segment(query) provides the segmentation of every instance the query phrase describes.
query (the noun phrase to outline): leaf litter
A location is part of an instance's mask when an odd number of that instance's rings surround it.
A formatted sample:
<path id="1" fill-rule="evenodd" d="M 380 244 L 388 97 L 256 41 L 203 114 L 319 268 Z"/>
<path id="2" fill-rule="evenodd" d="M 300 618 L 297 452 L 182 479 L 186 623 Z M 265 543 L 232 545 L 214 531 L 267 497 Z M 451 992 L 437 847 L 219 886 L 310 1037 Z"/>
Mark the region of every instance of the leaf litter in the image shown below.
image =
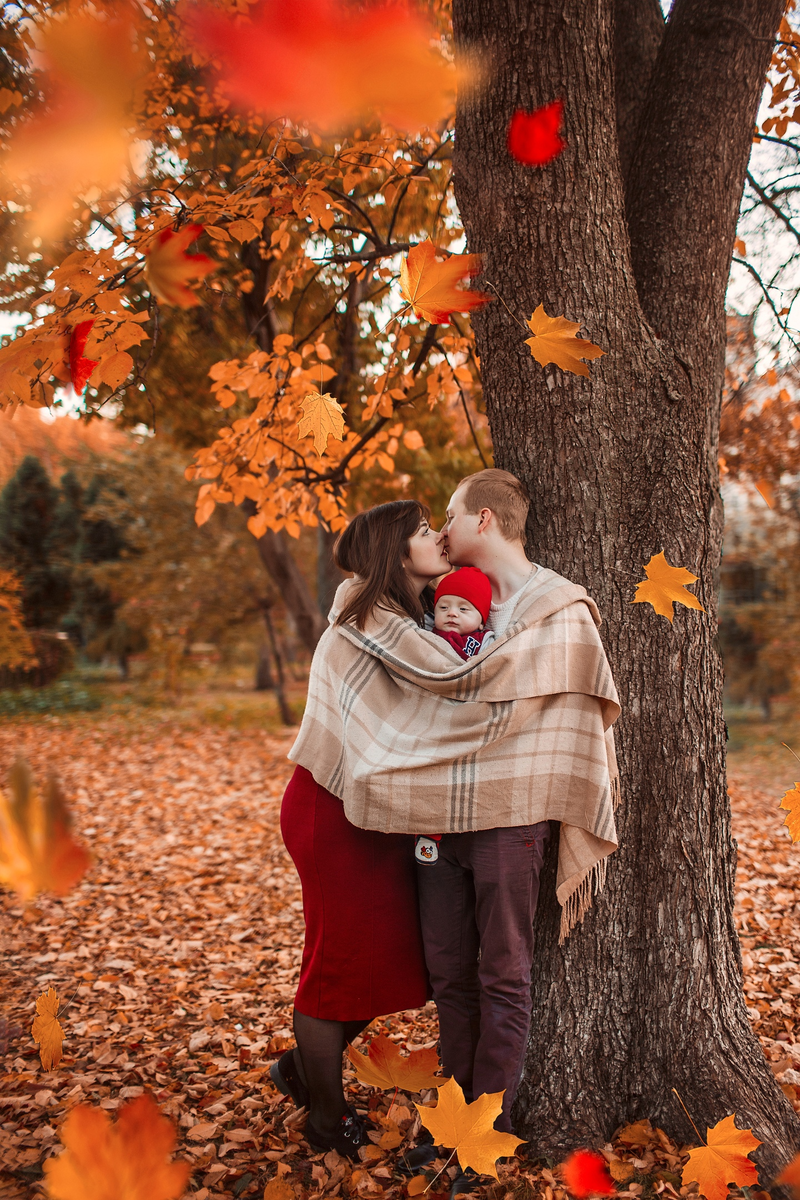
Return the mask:
<path id="1" fill-rule="evenodd" d="M 81 838 L 95 857 L 90 873 L 62 899 L 45 894 L 26 906 L 10 893 L 0 893 L 0 1054 L 0 1200 L 42 1197 L 44 1163 L 62 1150 L 60 1128 L 77 1105 L 92 1105 L 114 1120 L 123 1106 L 149 1091 L 177 1130 L 176 1158 L 191 1165 L 187 1194 L 199 1199 L 258 1195 L 274 1200 L 345 1196 L 392 1200 L 410 1195 L 446 1193 L 458 1168 L 438 1159 L 411 1182 L 397 1171 L 397 1157 L 420 1126 L 411 1095 L 361 1086 L 349 1066 L 345 1074 L 349 1098 L 374 1126 L 360 1163 L 352 1164 L 335 1153 L 314 1154 L 302 1137 L 306 1116 L 275 1090 L 268 1073 L 270 1064 L 291 1044 L 291 1005 L 299 972 L 303 925 L 299 884 L 279 834 L 279 800 L 292 769 L 285 756 L 294 735 L 193 725 L 175 715 L 150 713 L 137 718 L 78 716 L 8 723 L 0 732 L 1 787 L 16 756 L 25 755 L 37 778 L 58 772 Z M 794 1038 L 800 993 L 800 846 L 794 847 L 776 809 L 780 797 L 733 779 L 731 790 L 739 852 L 736 919 L 742 940 L 749 1013 L 780 1086 L 800 1112 L 800 1043 Z M 621 1196 L 635 1200 L 651 1185 L 668 1196 L 690 1195 L 697 1187 L 680 1184 L 689 1150 L 643 1120 L 622 1129 L 601 1150 Z M 514 1159 L 499 1166 L 500 1181 L 476 1191 L 489 1200 L 567 1200 L 560 1172 Z M 382 1034 L 406 1053 L 434 1048 L 438 1034 L 434 1006 L 376 1020 L 360 1047 Z M 30 1033 L 37 995 L 56 990 L 65 1038 L 59 1068 L 45 1071 Z M 423 1103 L 435 1103 L 433 1090 L 421 1093 Z"/>

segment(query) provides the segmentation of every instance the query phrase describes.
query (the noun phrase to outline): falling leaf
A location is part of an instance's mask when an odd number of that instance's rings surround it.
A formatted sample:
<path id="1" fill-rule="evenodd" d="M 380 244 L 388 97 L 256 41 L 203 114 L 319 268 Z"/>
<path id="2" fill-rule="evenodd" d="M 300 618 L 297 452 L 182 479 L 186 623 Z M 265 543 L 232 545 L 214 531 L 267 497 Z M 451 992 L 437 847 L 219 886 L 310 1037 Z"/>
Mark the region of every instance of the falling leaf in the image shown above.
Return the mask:
<path id="1" fill-rule="evenodd" d="M 746 243 L 740 238 L 736 238 L 734 244 L 734 253 L 743 258 L 747 256 L 747 252 Z"/>
<path id="2" fill-rule="evenodd" d="M 458 282 L 478 274 L 482 268 L 482 255 L 456 254 L 440 259 L 436 257 L 441 251 L 428 239 L 412 248 L 401 266 L 401 293 L 418 318 L 436 324 L 450 322 L 451 313 L 472 311 L 492 298 L 487 294 L 456 287 Z"/>
<path id="3" fill-rule="evenodd" d="M 696 596 L 686 591 L 684 586 L 696 582 L 698 577 L 682 567 L 674 567 L 668 564 L 662 551 L 652 557 L 643 568 L 647 576 L 647 580 L 636 584 L 636 594 L 631 603 L 649 602 L 658 614 L 663 615 L 672 623 L 674 612 L 673 603 L 679 603 L 696 610 L 705 611 Z"/>
<path id="4" fill-rule="evenodd" d="M 783 824 L 788 828 L 793 843 L 800 840 L 800 783 L 796 783 L 793 789 L 786 791 L 778 808 L 788 811 Z"/>
<path id="5" fill-rule="evenodd" d="M 770 509 L 775 508 L 775 490 L 774 485 L 770 480 L 761 479 L 756 481 L 754 485 Z"/>
<path id="6" fill-rule="evenodd" d="M 23 190 L 31 205 L 31 233 L 48 239 L 59 235 L 75 212 L 76 202 L 91 189 L 105 192 L 115 189 L 124 178 L 129 166 L 129 112 L 140 62 L 136 47 L 135 25 L 130 15 L 134 10 L 121 5 L 126 12 L 112 16 L 107 12 L 76 11 L 44 23 L 37 31 L 37 54 L 38 80 L 45 99 L 39 111 L 16 128 L 4 159 L 4 174 Z"/>
<path id="7" fill-rule="evenodd" d="M 157 237 L 155 246 L 147 255 L 145 274 L 151 292 L 164 303 L 182 308 L 189 308 L 199 304 L 200 300 L 196 293 L 186 285 L 189 279 L 201 279 L 216 270 L 217 264 L 205 254 L 190 255 L 185 252 L 203 231 L 203 225 L 189 224 L 176 231 L 169 229 L 161 230 Z"/>
<path id="8" fill-rule="evenodd" d="M 10 773 L 11 800 L 0 791 L 0 883 L 13 889 L 25 900 L 44 890 L 63 895 L 82 877 L 90 863 L 90 856 L 84 847 L 73 839 L 71 833 L 71 818 L 57 780 L 50 776 L 43 796 L 36 790 L 28 765 L 22 760 L 17 760 Z"/>
<path id="9" fill-rule="evenodd" d="M 584 1200 L 588 1196 L 613 1194 L 616 1190 L 605 1160 L 600 1154 L 581 1149 L 572 1153 L 560 1168 L 567 1188 L 578 1200 Z"/>
<path id="10" fill-rule="evenodd" d="M 63 1029 L 58 1019 L 59 1000 L 55 989 L 49 987 L 46 993 L 42 993 L 36 1000 L 36 1013 L 31 1030 L 31 1035 L 35 1043 L 39 1044 L 39 1052 L 42 1065 L 47 1072 L 58 1066 L 62 1056 Z"/>
<path id="11" fill-rule="evenodd" d="M 70 339 L 69 354 L 70 370 L 73 387 L 75 391 L 79 396 L 83 394 L 93 370 L 97 365 L 97 361 L 83 357 L 83 352 L 90 332 L 94 323 L 94 318 L 78 323 L 72 331 Z"/>
<path id="12" fill-rule="evenodd" d="M 436 1072 L 439 1068 L 439 1060 L 435 1048 L 413 1051 L 407 1056 L 402 1055 L 398 1046 L 383 1034 L 372 1039 L 366 1056 L 357 1051 L 352 1046 L 348 1048 L 348 1056 L 356 1071 L 360 1083 L 385 1090 L 397 1088 L 409 1092 L 418 1092 L 424 1088 L 439 1087 L 444 1080 Z"/>
<path id="13" fill-rule="evenodd" d="M 524 1139 L 494 1129 L 494 1121 L 501 1112 L 504 1092 L 480 1095 L 474 1102 L 467 1104 L 462 1089 L 451 1077 L 438 1090 L 438 1101 L 435 1108 L 416 1104 L 422 1123 L 433 1135 L 434 1144 L 454 1149 L 462 1169 L 471 1167 L 480 1174 L 488 1174 L 497 1179 L 496 1162 L 498 1158 L 513 1155 Z"/>
<path id="14" fill-rule="evenodd" d="M 323 395 L 318 392 L 310 392 L 302 402 L 303 415 L 298 424 L 298 433 L 299 437 L 313 436 L 315 449 L 319 455 L 323 454 L 327 446 L 329 436 L 342 441 L 344 434 L 344 410 L 334 397 L 327 393 Z"/>
<path id="15" fill-rule="evenodd" d="M 412 1178 L 408 1183 L 406 1187 L 406 1191 L 409 1196 L 413 1196 L 420 1195 L 426 1192 L 428 1188 L 428 1178 L 424 1175 L 419 1175 Z"/>
<path id="16" fill-rule="evenodd" d="M 182 1195 L 191 1170 L 189 1162 L 168 1160 L 176 1142 L 175 1127 L 169 1119 L 162 1115 L 153 1097 L 146 1093 L 123 1106 L 114 1124 L 104 1110 L 83 1104 L 72 1109 L 60 1129 L 61 1140 L 66 1149 L 61 1155 L 45 1160 L 44 1168 L 50 1200 L 177 1200 Z"/>
<path id="17" fill-rule="evenodd" d="M 530 113 L 518 109 L 514 114 L 508 127 L 507 142 L 509 151 L 516 160 L 526 165 L 542 166 L 551 161 L 563 151 L 567 143 L 559 134 L 564 105 L 563 99 L 559 99 Z"/>
<path id="18" fill-rule="evenodd" d="M 735 1114 L 731 1114 L 707 1130 L 707 1144 L 691 1151 L 682 1173 L 682 1181 L 685 1186 L 696 1181 L 702 1196 L 709 1200 L 726 1200 L 729 1185 L 746 1186 L 757 1183 L 757 1170 L 755 1165 L 746 1155 L 762 1144 L 749 1129 L 739 1130 L 734 1123 Z"/>
<path id="19" fill-rule="evenodd" d="M 791 1188 L 795 1198 L 800 1197 L 800 1154 L 797 1154 L 776 1179 L 776 1183 L 785 1185 Z"/>
<path id="20" fill-rule="evenodd" d="M 580 322 L 571 322 L 562 316 L 549 317 L 540 303 L 528 323 L 534 336 L 525 340 L 534 358 L 543 366 L 553 362 L 562 369 L 587 378 L 590 370 L 580 359 L 594 359 L 604 354 L 603 350 L 589 341 L 575 337 L 580 326 Z"/>
<path id="21" fill-rule="evenodd" d="M 389 3 L 361 13 L 338 0 L 307 0 L 301 5 L 290 5 L 277 0 L 266 0 L 246 19 L 233 19 L 206 5 L 189 17 L 189 27 L 196 44 L 221 64 L 223 88 L 239 103 L 262 112 L 271 120 L 281 117 L 327 129 L 342 128 L 374 112 L 398 128 L 414 131 L 439 122 L 451 108 L 457 82 L 463 88 L 474 73 L 468 68 L 455 69 L 436 48 L 439 40 L 428 20 L 409 7 Z"/>

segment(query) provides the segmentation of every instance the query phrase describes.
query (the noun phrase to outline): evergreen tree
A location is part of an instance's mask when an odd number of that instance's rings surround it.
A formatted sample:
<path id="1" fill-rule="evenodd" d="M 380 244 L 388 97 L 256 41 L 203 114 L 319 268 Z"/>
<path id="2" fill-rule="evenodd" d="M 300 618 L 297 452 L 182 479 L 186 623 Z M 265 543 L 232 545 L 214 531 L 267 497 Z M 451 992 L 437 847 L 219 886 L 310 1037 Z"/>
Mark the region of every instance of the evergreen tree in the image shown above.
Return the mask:
<path id="1" fill-rule="evenodd" d="M 26 627 L 31 628 L 51 628 L 56 626 L 71 603 L 70 569 L 67 565 L 52 558 L 53 539 L 59 495 L 38 458 L 28 454 L 0 494 L 0 566 L 17 573 L 23 583 L 22 604 Z"/>

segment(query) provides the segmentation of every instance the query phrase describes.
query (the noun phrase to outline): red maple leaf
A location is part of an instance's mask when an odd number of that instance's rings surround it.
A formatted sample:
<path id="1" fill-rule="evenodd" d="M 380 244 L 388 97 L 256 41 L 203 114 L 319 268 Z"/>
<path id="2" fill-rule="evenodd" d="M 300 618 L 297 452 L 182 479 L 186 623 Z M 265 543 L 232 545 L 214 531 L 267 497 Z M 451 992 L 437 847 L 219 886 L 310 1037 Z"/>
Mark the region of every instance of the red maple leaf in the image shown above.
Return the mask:
<path id="1" fill-rule="evenodd" d="M 616 1189 L 609 1172 L 605 1159 L 600 1154 L 587 1150 L 577 1150 L 561 1165 L 561 1173 L 567 1188 L 578 1200 L 597 1195 L 612 1195 Z"/>
<path id="2" fill-rule="evenodd" d="M 560 154 L 568 143 L 559 134 L 565 100 L 559 99 L 530 113 L 517 109 L 512 118 L 508 129 L 507 142 L 509 151 L 516 160 L 526 165 L 539 166 L 547 164 Z"/>
<path id="3" fill-rule="evenodd" d="M 186 19 L 194 44 L 219 62 L 223 86 L 237 103 L 264 113 L 271 119 L 281 116 L 328 129 L 345 125 L 374 112 L 398 127 L 413 129 L 437 122 L 447 111 L 458 75 L 436 50 L 434 32 L 429 22 L 410 5 L 399 3 L 380 4 L 363 11 L 340 0 L 303 0 L 303 4 L 262 0 L 244 18 L 234 18 L 207 4 L 194 9 Z"/>
<path id="4" fill-rule="evenodd" d="M 69 352 L 70 370 L 73 387 L 78 395 L 82 395 L 94 368 L 99 360 L 93 360 L 83 357 L 83 351 L 85 347 L 95 319 L 88 319 L 79 323 L 73 328 L 70 339 Z"/>

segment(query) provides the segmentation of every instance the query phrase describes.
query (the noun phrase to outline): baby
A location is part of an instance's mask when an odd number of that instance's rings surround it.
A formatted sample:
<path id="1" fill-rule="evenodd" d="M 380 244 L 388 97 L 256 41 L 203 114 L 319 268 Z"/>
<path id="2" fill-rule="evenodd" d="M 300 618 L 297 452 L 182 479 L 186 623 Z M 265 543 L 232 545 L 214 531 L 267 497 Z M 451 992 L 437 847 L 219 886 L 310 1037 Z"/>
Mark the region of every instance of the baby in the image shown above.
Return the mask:
<path id="1" fill-rule="evenodd" d="M 475 567 L 464 567 L 444 578 L 437 587 L 434 600 L 434 632 L 447 641 L 463 659 L 468 660 L 494 640 L 494 633 L 485 629 L 491 602 L 491 585 L 486 575 Z M 418 862 L 430 865 L 438 860 L 438 846 L 442 835 L 418 835 L 415 842 L 415 857 Z"/>
<path id="2" fill-rule="evenodd" d="M 484 627 L 489 615 L 492 593 L 489 578 L 475 567 L 465 567 L 446 576 L 436 588 L 434 602 L 434 632 L 447 641 L 463 659 L 467 660 L 474 656 L 493 639 L 493 634 Z"/>

